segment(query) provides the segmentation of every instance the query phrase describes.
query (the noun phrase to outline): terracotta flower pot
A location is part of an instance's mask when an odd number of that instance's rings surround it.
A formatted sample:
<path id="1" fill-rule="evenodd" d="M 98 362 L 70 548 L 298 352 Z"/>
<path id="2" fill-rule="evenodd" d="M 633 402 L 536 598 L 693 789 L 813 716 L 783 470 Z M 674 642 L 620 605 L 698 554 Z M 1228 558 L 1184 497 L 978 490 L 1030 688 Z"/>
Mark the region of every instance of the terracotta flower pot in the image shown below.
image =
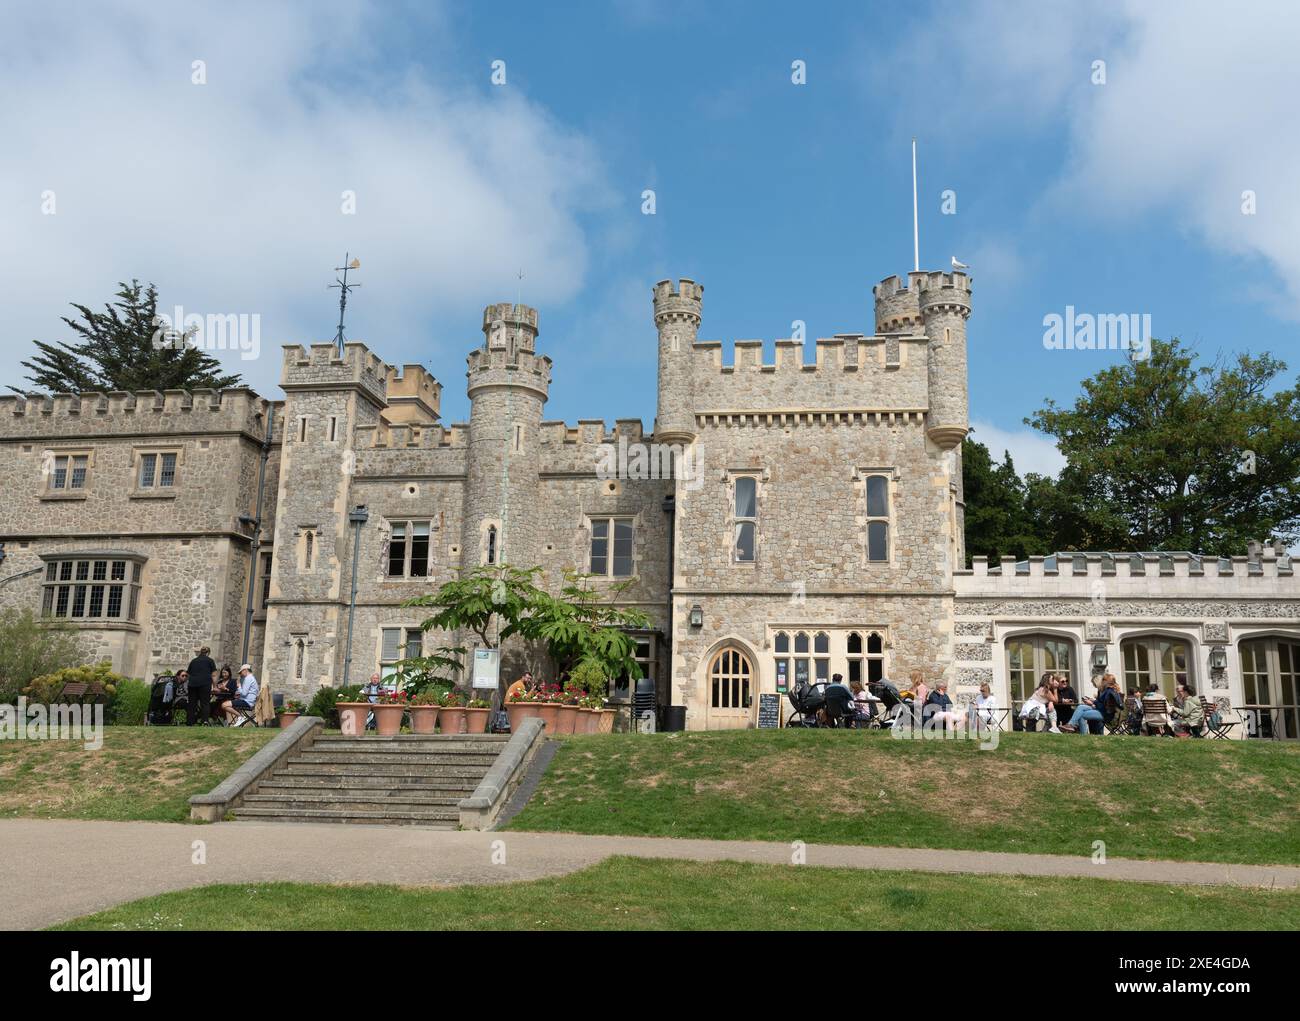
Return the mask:
<path id="1" fill-rule="evenodd" d="M 431 703 L 427 705 L 413 705 L 408 708 L 411 715 L 411 729 L 413 733 L 424 734 L 434 734 L 440 707 Z"/>
<path id="2" fill-rule="evenodd" d="M 557 734 L 557 718 L 560 707 L 559 703 L 536 703 L 538 716 L 542 719 L 547 737 Z"/>
<path id="3" fill-rule="evenodd" d="M 353 703 L 347 702 L 339 702 L 335 704 L 338 712 L 341 732 L 346 736 L 360 737 L 364 735 L 367 714 L 372 707 L 368 702 Z"/>
<path id="4" fill-rule="evenodd" d="M 376 704 L 372 707 L 375 714 L 376 722 L 376 728 L 378 736 L 394 736 L 400 732 L 402 719 L 406 709 L 405 705 L 397 704 Z"/>
<path id="5" fill-rule="evenodd" d="M 523 720 L 537 715 L 538 704 L 526 702 L 512 702 L 505 704 L 512 734 L 517 731 Z"/>
<path id="6" fill-rule="evenodd" d="M 599 727 L 601 710 L 588 708 L 584 710 L 584 720 L 586 727 L 585 733 L 593 734 L 599 732 Z"/>
<path id="7" fill-rule="evenodd" d="M 468 708 L 464 711 L 466 715 L 466 733 L 473 734 L 486 734 L 491 710 L 486 708 Z"/>
<path id="8" fill-rule="evenodd" d="M 608 709 L 599 710 L 598 733 L 613 733 L 616 713 L 615 709 Z"/>
<path id="9" fill-rule="evenodd" d="M 279 714 L 279 729 L 286 729 L 302 714 L 295 712 L 286 712 Z"/>
<path id="10" fill-rule="evenodd" d="M 557 734 L 564 735 L 574 734 L 581 710 L 575 705 L 565 705 L 560 706 L 557 718 Z"/>
<path id="11" fill-rule="evenodd" d="M 452 735 L 464 733 L 466 724 L 466 709 L 461 707 L 444 707 L 439 710 L 438 722 L 443 734 Z"/>

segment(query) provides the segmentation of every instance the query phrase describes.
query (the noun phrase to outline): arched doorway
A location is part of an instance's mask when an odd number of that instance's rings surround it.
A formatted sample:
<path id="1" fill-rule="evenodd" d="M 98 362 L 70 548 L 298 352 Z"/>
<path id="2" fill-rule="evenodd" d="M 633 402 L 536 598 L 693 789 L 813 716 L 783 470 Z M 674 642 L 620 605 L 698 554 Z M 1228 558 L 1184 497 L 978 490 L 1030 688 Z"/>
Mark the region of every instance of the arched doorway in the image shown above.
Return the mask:
<path id="1" fill-rule="evenodd" d="M 1195 683 L 1191 642 L 1183 638 L 1157 634 L 1125 639 L 1121 644 L 1125 688 L 1144 692 L 1150 684 L 1157 684 L 1166 699 L 1173 700 L 1178 683 Z"/>
<path id="2" fill-rule="evenodd" d="M 706 675 L 709 729 L 742 729 L 751 726 L 754 698 L 757 682 L 751 659 L 743 652 L 732 645 L 717 652 L 709 663 Z"/>

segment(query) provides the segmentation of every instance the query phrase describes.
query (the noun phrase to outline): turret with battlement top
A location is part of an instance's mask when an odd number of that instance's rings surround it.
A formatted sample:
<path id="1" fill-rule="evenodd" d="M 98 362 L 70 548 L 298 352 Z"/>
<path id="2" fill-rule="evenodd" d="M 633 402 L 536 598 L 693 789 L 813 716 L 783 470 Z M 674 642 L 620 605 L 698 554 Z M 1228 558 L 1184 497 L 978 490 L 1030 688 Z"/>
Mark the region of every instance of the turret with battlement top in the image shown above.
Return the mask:
<path id="1" fill-rule="evenodd" d="M 667 443 L 690 442 L 695 433 L 693 385 L 693 349 L 701 321 L 703 286 L 683 277 L 675 287 L 671 280 L 660 280 L 653 289 L 654 318 L 658 333 L 658 397 L 655 430 L 656 440 Z"/>

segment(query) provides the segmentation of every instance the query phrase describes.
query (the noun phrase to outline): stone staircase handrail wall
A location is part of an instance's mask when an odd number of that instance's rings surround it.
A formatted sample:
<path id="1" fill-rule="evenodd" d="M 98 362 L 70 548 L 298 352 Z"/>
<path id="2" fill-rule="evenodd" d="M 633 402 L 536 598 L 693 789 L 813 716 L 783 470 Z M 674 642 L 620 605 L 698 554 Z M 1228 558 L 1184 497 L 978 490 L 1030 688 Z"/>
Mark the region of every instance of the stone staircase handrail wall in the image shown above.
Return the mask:
<path id="1" fill-rule="evenodd" d="M 255 792 L 258 784 L 271 775 L 291 757 L 311 746 L 323 731 L 324 720 L 318 717 L 301 716 L 259 750 L 209 793 L 194 795 L 189 799 L 191 819 L 209 822 L 221 821 L 228 812 L 237 807 L 245 795 Z"/>
<path id="2" fill-rule="evenodd" d="M 523 720 L 472 795 L 459 803 L 460 827 L 466 830 L 486 830 L 491 828 L 525 773 L 535 754 L 546 739 L 542 720 L 532 717 Z"/>

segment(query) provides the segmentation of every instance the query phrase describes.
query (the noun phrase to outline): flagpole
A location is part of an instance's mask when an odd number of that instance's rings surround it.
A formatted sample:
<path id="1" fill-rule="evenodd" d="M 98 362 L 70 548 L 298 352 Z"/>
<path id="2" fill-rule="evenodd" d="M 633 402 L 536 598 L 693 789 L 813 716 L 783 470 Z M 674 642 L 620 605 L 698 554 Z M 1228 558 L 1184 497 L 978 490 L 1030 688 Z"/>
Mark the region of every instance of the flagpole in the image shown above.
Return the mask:
<path id="1" fill-rule="evenodd" d="M 919 235 L 917 189 L 916 148 L 916 138 L 912 137 L 912 161 L 913 195 L 914 244 L 914 270 L 919 271 Z"/>

